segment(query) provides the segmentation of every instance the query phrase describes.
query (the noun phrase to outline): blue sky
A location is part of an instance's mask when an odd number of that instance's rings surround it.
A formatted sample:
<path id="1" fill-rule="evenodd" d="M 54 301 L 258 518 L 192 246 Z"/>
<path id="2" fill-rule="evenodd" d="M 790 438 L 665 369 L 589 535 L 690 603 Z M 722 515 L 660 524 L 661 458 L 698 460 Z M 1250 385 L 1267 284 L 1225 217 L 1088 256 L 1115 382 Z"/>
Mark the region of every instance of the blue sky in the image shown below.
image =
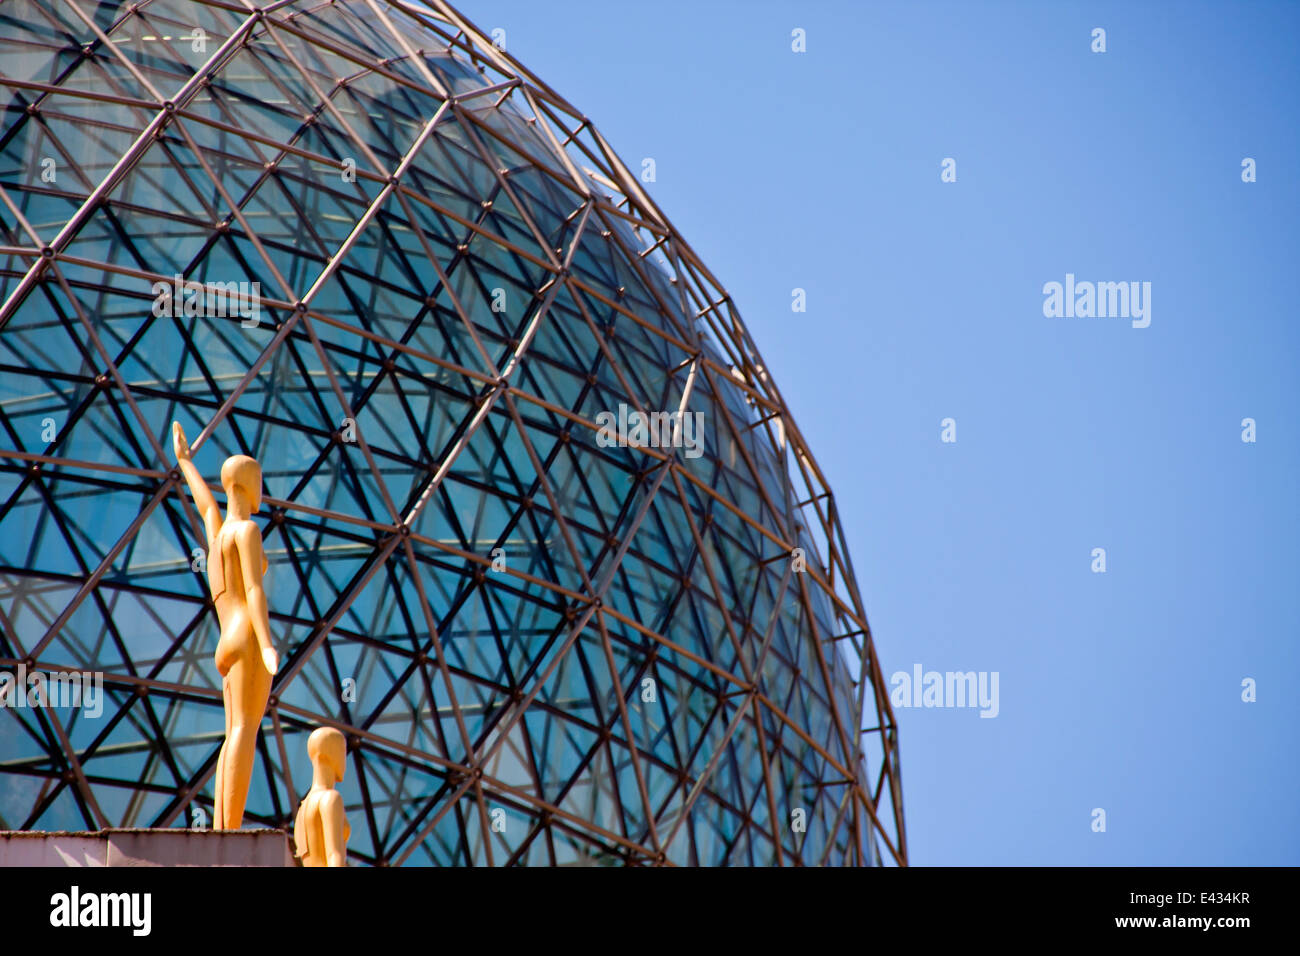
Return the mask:
<path id="1" fill-rule="evenodd" d="M 1298 644 L 1300 336 L 1297 328 L 1300 5 L 1287 3 L 752 2 L 460 0 L 458 7 L 482 29 L 505 28 L 509 51 L 587 114 L 633 170 L 653 156 L 658 177 L 649 192 L 729 290 L 835 491 L 884 670 L 998 671 L 1001 713 L 983 720 L 974 709 L 900 709 L 904 795 L 913 864 L 1300 865 Z M 1045 318 L 1043 285 L 1076 280 L 1152 283 L 1149 328 L 1122 318 Z M 792 288 L 807 290 L 807 313 L 791 313 Z M 791 52 L 792 29 L 806 30 L 807 53 Z M 941 161 L 955 159 L 957 182 L 941 183 Z M 1257 681 L 1257 701 L 1242 702 L 1242 679 Z M 1242 442 L 1242 418 L 1256 420 L 1256 442 Z M 1091 52 L 1095 27 L 1106 29 L 1106 53 Z M 941 419 L 952 417 L 957 441 L 941 442 Z M 1106 573 L 1093 573 L 1093 548 L 1106 549 Z M 1257 182 L 1242 182 L 1243 158 L 1255 159 Z M 1093 832 L 1093 808 L 1106 810 L 1106 832 Z"/>

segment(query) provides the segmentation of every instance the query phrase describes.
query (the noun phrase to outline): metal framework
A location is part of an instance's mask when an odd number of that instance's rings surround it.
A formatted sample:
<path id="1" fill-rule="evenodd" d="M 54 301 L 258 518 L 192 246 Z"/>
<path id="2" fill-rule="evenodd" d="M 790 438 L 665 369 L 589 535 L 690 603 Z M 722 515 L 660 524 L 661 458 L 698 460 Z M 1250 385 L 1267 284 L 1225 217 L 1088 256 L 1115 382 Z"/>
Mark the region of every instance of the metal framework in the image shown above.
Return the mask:
<path id="1" fill-rule="evenodd" d="M 272 623 L 282 650 L 246 817 L 285 826 L 310 780 L 304 739 L 318 723 L 348 734 L 352 862 L 378 865 L 906 863 L 896 727 L 831 493 L 727 294 L 586 118 L 445 3 L 333 2 L 0 2 L 0 17 L 0 669 L 103 672 L 104 715 L 54 707 L 0 711 L 0 829 L 187 825 L 206 813 L 223 723 L 213 615 L 193 549 L 203 541 L 197 516 L 170 459 L 169 422 L 187 426 L 201 471 L 214 477 L 226 454 L 249 452 L 262 461 Z M 597 415 L 619 409 L 703 411 L 703 451 L 600 443 Z M 203 282 L 259 281 L 260 319 L 153 313 L 154 284 L 178 276 Z"/>

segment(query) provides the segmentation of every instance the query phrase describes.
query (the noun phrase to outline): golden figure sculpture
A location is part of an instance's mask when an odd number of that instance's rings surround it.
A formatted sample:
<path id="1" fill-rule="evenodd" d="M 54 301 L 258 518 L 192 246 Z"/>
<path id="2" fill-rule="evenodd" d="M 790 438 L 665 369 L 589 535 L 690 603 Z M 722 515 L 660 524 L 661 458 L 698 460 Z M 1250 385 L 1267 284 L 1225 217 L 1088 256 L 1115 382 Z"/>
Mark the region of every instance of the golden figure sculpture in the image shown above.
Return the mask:
<path id="1" fill-rule="evenodd" d="M 219 755 L 215 784 L 214 829 L 240 829 L 251 778 L 259 727 L 267 706 L 272 678 L 278 668 L 278 657 L 272 643 L 263 577 L 268 567 L 259 527 L 249 518 L 261 508 L 261 468 L 257 461 L 245 455 L 230 456 L 221 468 L 221 482 L 227 496 L 227 514 L 223 521 L 212 494 L 193 463 L 188 443 L 179 423 L 173 423 L 173 445 L 176 458 L 205 524 L 207 543 L 207 569 L 209 586 L 220 626 L 220 637 L 214 661 L 222 677 L 225 712 L 225 738 Z"/>
<path id="2" fill-rule="evenodd" d="M 295 852 L 305 866 L 314 867 L 323 866 L 346 867 L 346 844 L 350 836 L 350 827 L 346 819 L 342 797 L 334 787 L 344 776 L 346 761 L 346 743 L 343 734 L 335 728 L 322 727 L 315 730 L 308 739 L 308 754 L 313 766 L 313 783 L 297 812 L 294 831 Z"/>

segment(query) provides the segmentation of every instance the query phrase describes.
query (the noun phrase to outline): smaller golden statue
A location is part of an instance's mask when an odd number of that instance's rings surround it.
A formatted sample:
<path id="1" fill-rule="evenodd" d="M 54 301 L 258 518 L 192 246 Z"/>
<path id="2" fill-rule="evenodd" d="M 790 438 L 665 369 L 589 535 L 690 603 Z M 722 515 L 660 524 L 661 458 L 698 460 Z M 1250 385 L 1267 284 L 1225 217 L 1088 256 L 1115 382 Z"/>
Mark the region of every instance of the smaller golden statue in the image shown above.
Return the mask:
<path id="1" fill-rule="evenodd" d="M 221 468 L 221 482 L 227 496 L 227 513 L 223 520 L 214 498 L 192 460 L 190 447 L 179 423 L 173 423 L 173 445 L 178 464 L 205 524 L 208 583 L 221 630 L 215 662 L 222 679 L 225 710 L 225 737 L 218 759 L 215 783 L 214 830 L 240 829 L 251 780 L 259 727 L 267 707 L 272 679 L 278 668 L 278 656 L 273 646 L 263 579 L 268 567 L 260 530 L 250 516 L 260 509 L 262 474 L 259 462 L 245 455 L 230 456 Z"/>
<path id="2" fill-rule="evenodd" d="M 295 853 L 306 867 L 341 867 L 346 866 L 346 845 L 350 835 L 350 827 L 346 819 L 342 797 L 334 787 L 344 776 L 346 761 L 346 743 L 343 734 L 335 728 L 319 727 L 308 738 L 308 754 L 313 766 L 313 783 L 297 812 L 294 829 Z"/>

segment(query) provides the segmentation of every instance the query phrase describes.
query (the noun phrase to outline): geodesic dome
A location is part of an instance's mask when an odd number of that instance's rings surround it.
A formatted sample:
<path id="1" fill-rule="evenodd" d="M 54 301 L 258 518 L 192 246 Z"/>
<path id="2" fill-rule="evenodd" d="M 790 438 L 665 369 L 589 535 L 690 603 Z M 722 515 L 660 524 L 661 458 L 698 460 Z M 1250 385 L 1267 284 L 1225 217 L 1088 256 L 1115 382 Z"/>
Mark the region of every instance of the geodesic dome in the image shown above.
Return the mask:
<path id="1" fill-rule="evenodd" d="M 246 452 L 262 463 L 270 619 L 282 660 L 262 730 L 246 822 L 285 827 L 311 781 L 305 738 L 320 723 L 347 733 L 351 862 L 379 864 L 859 864 L 905 860 L 895 727 L 831 495 L 727 294 L 584 117 L 444 3 L 296 2 L 251 6 L 160 0 L 129 3 L 0 3 L 0 624 L 0 671 L 102 674 L 102 713 L 71 705 L 0 710 L 0 830 L 189 825 L 211 818 L 211 780 L 223 732 L 222 689 L 212 658 L 218 631 L 203 572 L 201 523 L 171 457 L 170 422 L 180 420 L 212 485 L 226 456 Z M 639 415 L 664 427 L 635 432 Z"/>

